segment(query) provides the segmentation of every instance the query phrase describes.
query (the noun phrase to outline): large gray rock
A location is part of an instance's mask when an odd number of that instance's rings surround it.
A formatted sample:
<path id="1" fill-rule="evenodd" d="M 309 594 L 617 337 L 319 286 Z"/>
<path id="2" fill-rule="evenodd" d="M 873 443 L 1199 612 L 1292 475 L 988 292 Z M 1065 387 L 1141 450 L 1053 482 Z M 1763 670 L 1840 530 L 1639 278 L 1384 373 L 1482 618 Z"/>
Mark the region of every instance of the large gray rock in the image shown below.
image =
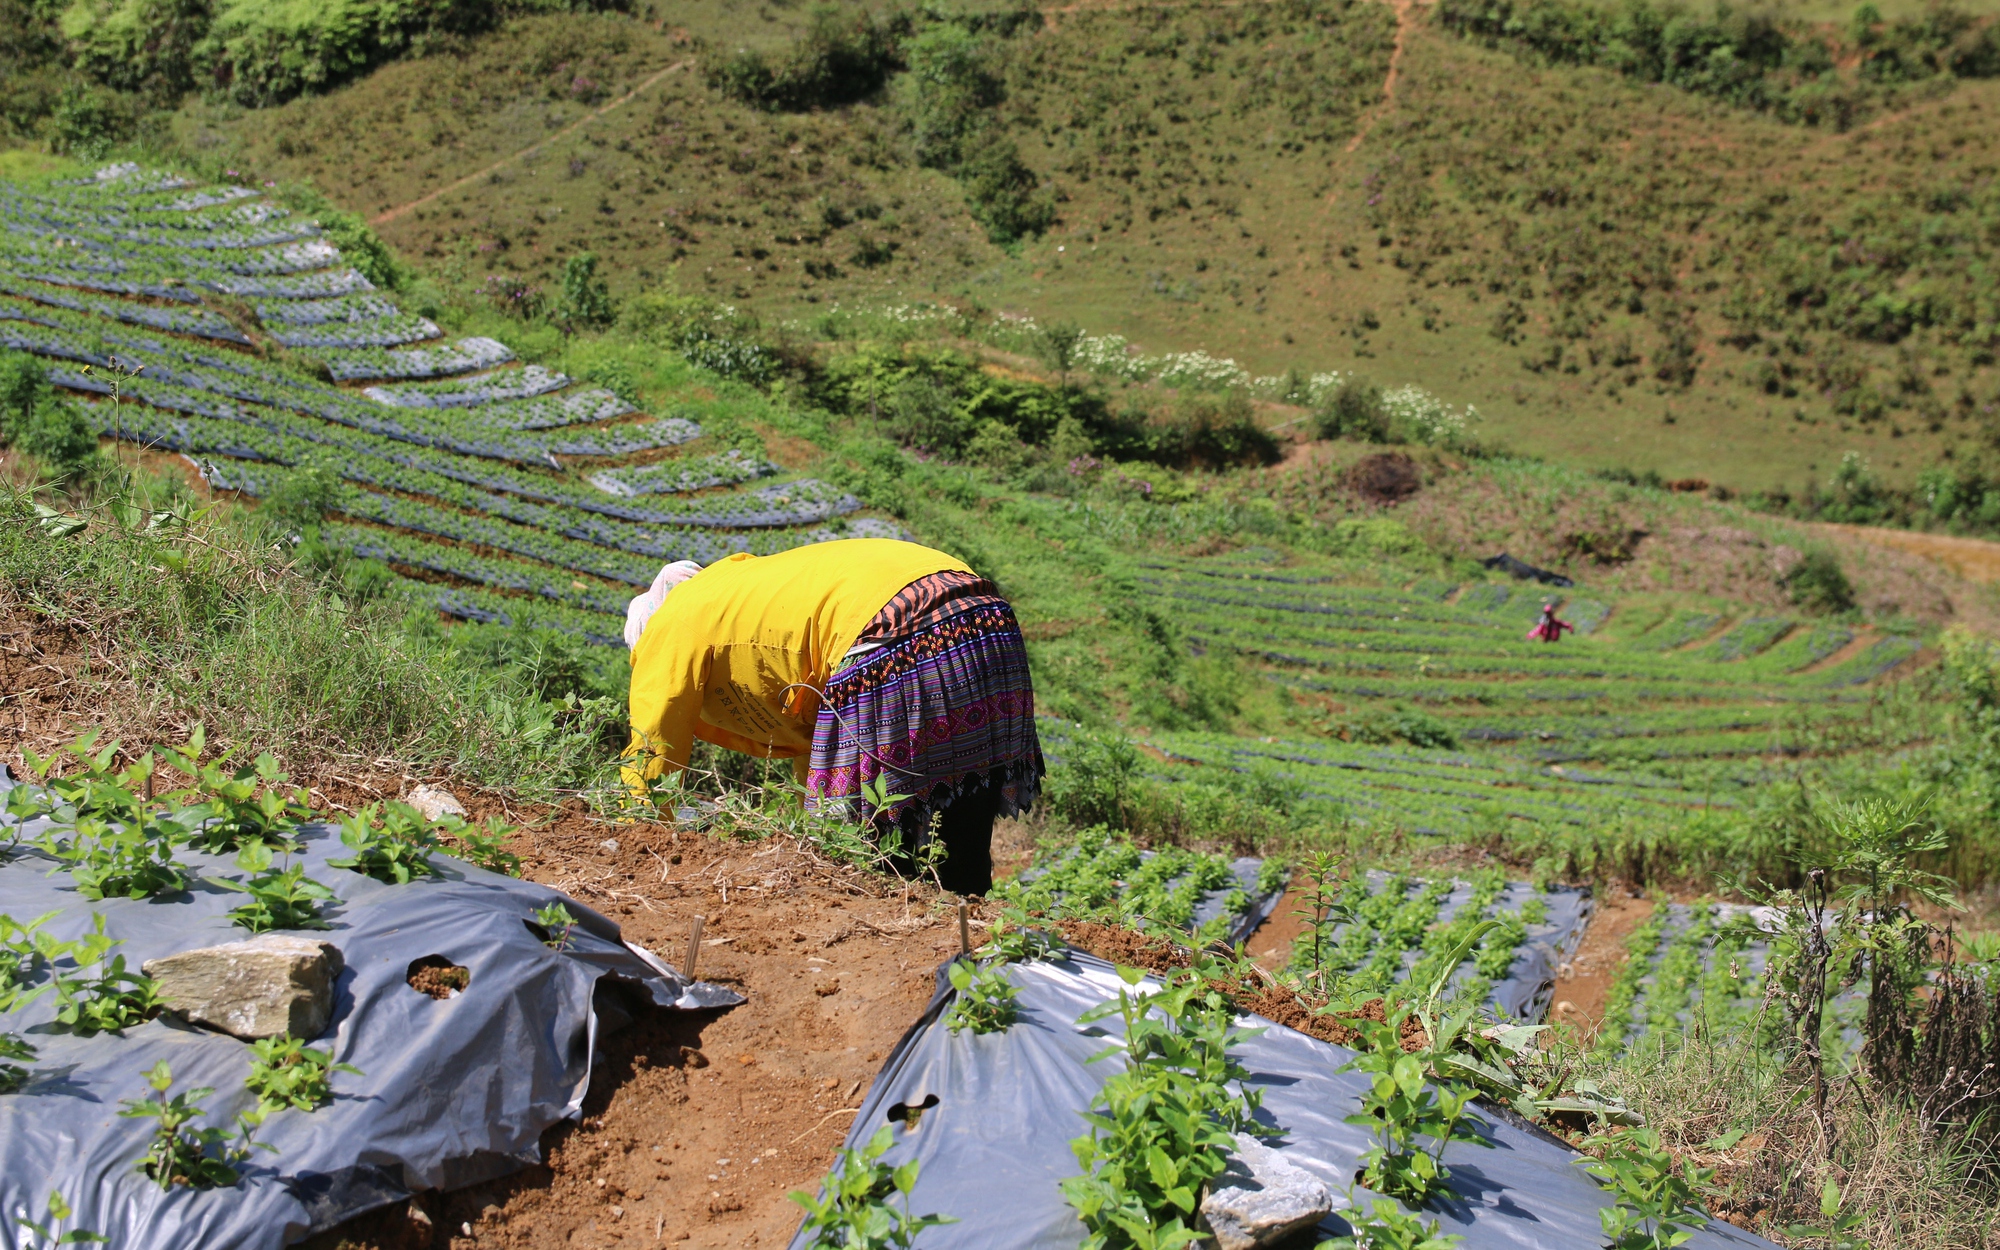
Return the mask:
<path id="1" fill-rule="evenodd" d="M 287 1035 L 307 1041 L 324 1032 L 332 1017 L 334 984 L 345 964 L 339 948 L 326 940 L 266 933 L 249 940 L 187 951 L 144 962 L 142 971 L 155 980 L 169 1009 L 195 1023 L 207 1025 L 246 1040 Z"/>
<path id="2" fill-rule="evenodd" d="M 1235 1151 L 1225 1172 L 1215 1178 L 1200 1211 L 1220 1250 L 1245 1250 L 1274 1244 L 1327 1218 L 1334 1206 L 1333 1196 L 1322 1181 L 1284 1159 L 1282 1154 L 1245 1134 L 1235 1134 Z"/>

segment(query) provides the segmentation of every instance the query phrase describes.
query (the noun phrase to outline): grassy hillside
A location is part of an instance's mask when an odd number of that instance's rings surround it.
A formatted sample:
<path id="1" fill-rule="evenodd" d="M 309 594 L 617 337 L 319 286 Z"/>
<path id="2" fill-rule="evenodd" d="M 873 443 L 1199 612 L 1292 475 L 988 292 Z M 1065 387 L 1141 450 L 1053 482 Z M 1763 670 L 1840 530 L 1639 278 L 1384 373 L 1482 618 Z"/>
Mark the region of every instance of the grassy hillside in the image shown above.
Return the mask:
<path id="1" fill-rule="evenodd" d="M 978 186 L 924 162 L 905 73 L 868 101 L 800 112 L 760 111 L 709 81 L 746 44 L 784 58 L 804 19 L 689 9 L 673 27 L 616 14 L 520 19 L 447 55 L 393 65 L 352 86 L 262 112 L 193 104 L 175 124 L 186 149 L 263 178 L 311 177 L 348 208 L 381 215 L 478 176 L 381 225 L 387 238 L 431 262 L 547 284 L 562 255 L 596 249 L 624 291 L 668 280 L 785 317 L 862 303 L 942 298 L 1081 323 L 1156 351 L 1202 348 L 1263 372 L 1354 369 L 1385 383 L 1415 382 L 1484 413 L 1493 439 L 1578 466 L 1628 466 L 1755 490 L 1820 485 L 1850 449 L 1900 483 L 1941 454 L 1977 453 L 1996 402 L 1990 262 L 1998 81 L 1941 77 L 1857 88 L 1854 129 L 1799 124 L 1702 94 L 1554 61 L 1501 38 L 1487 48 L 1413 9 L 1390 101 L 1381 94 L 1398 31 L 1384 6 L 1322 3 L 1060 10 L 1039 22 L 974 21 L 998 129 L 1056 200 L 1049 231 L 1000 247 L 974 214 Z"/>

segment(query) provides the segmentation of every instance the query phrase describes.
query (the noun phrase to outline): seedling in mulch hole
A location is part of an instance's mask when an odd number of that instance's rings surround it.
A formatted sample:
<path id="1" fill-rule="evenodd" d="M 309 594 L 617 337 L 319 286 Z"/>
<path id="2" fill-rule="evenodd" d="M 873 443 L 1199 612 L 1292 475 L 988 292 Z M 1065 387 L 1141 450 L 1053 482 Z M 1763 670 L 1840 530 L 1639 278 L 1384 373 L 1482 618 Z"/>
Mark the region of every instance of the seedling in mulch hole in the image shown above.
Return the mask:
<path id="1" fill-rule="evenodd" d="M 23 1086 L 31 1074 L 30 1070 L 20 1065 L 34 1061 L 38 1052 L 16 1034 L 0 1033 L 0 1094 L 11 1093 Z"/>
<path id="2" fill-rule="evenodd" d="M 1578 1161 L 1616 1201 L 1613 1206 L 1600 1209 L 1600 1222 L 1610 1250 L 1668 1250 L 1691 1239 L 1692 1232 L 1709 1222 L 1699 1200 L 1713 1191 L 1713 1170 L 1677 1163 L 1651 1127 L 1595 1134 L 1585 1141 L 1585 1148 L 1602 1156 Z"/>
<path id="3" fill-rule="evenodd" d="M 230 1134 L 216 1127 L 193 1128 L 192 1123 L 205 1114 L 198 1102 L 214 1091 L 201 1086 L 167 1098 L 173 1079 L 169 1066 L 163 1059 L 145 1074 L 155 1098 L 123 1100 L 118 1115 L 130 1118 L 151 1118 L 157 1120 L 153 1140 L 140 1162 L 139 1170 L 165 1190 L 177 1183 L 203 1190 L 236 1185 L 240 1177 L 238 1166 L 248 1159 L 253 1142 L 249 1135 L 252 1124 L 241 1122 L 242 1145 L 226 1146 Z"/>
<path id="4" fill-rule="evenodd" d="M 452 816 L 437 823 L 446 835 L 460 846 L 463 858 L 476 866 L 511 876 L 519 876 L 520 862 L 519 857 L 503 849 L 505 840 L 514 830 L 496 817 L 488 817 L 483 834 Z"/>
<path id="5" fill-rule="evenodd" d="M 1476 1095 L 1472 1088 L 1453 1083 L 1427 1084 L 1425 1059 L 1403 1052 L 1400 1041 L 1402 1024 L 1409 1015 L 1409 1008 L 1400 1005 L 1385 1022 L 1355 1021 L 1365 1046 L 1342 1070 L 1368 1074 L 1371 1084 L 1362 1097 L 1361 1111 L 1344 1122 L 1376 1131 L 1378 1142 L 1362 1155 L 1361 1184 L 1374 1191 L 1418 1207 L 1449 1186 L 1450 1173 L 1439 1161 L 1445 1145 L 1455 1140 L 1488 1145 L 1465 1118 L 1465 1108 Z M 1420 1146 L 1418 1138 L 1430 1138 L 1436 1149 L 1427 1151 Z"/>
<path id="6" fill-rule="evenodd" d="M 544 945 L 556 951 L 568 950 L 571 940 L 571 933 L 578 921 L 562 902 L 555 902 L 538 909 L 534 914 L 534 922 L 550 935 L 544 939 Z"/>
<path id="7" fill-rule="evenodd" d="M 406 884 L 419 877 L 437 875 L 429 859 L 438 842 L 428 822 L 412 805 L 393 800 L 383 804 L 369 804 L 342 822 L 341 840 L 352 853 L 346 857 L 326 861 L 332 866 L 348 868 L 388 884 Z"/>
<path id="8" fill-rule="evenodd" d="M 255 933 L 284 929 L 329 928 L 321 916 L 321 904 L 336 897 L 330 888 L 305 876 L 304 866 L 289 863 L 289 849 L 284 866 L 274 870 L 272 848 L 260 841 L 245 844 L 236 856 L 236 865 L 252 876 L 243 882 L 221 881 L 222 887 L 248 894 L 251 900 L 228 913 L 235 923 Z"/>
<path id="9" fill-rule="evenodd" d="M 135 899 L 176 893 L 186 888 L 187 874 L 173 862 L 173 842 L 181 833 L 180 826 L 152 811 L 144 795 L 155 769 L 151 754 L 123 768 L 114 767 L 120 745 L 117 741 L 96 749 L 97 732 L 91 730 L 59 754 L 43 757 L 24 751 L 29 770 L 42 784 L 38 794 L 17 786 L 8 797 L 8 814 L 17 821 L 47 815 L 51 825 L 38 842 L 43 850 L 67 866 L 80 894 L 92 900 L 122 896 Z M 83 766 L 66 777 L 50 776 L 66 753 Z"/>
<path id="10" fill-rule="evenodd" d="M 1354 1207 L 1345 1213 L 1352 1229 L 1351 1235 L 1321 1242 L 1316 1250 L 1449 1250 L 1463 1241 L 1462 1236 L 1440 1233 L 1437 1221 L 1426 1223 L 1394 1202 L 1378 1199 L 1373 1202 L 1371 1213 L 1362 1217 Z"/>
<path id="11" fill-rule="evenodd" d="M 948 968 L 948 978 L 959 996 L 946 1017 L 947 1028 L 954 1033 L 970 1028 L 977 1034 L 1003 1032 L 1013 1024 L 1017 1015 L 1016 997 L 1019 991 L 1007 978 L 1001 965 L 976 966 L 964 961 L 956 961 Z"/>
<path id="12" fill-rule="evenodd" d="M 1293 915 L 1300 918 L 1311 932 L 1311 978 L 1316 989 L 1325 992 L 1323 942 L 1334 926 L 1352 919 L 1351 908 L 1346 904 L 1340 857 L 1324 851 L 1315 851 L 1302 869 L 1309 885 L 1304 894 L 1301 906 L 1294 909 Z"/>
<path id="13" fill-rule="evenodd" d="M 60 1003 L 54 1022 L 78 1036 L 92 1036 L 101 1032 L 117 1032 L 151 1018 L 163 1007 L 156 984 L 150 977 L 127 970 L 123 955 L 106 958 L 121 940 L 105 935 L 103 915 L 94 913 L 92 932 L 74 942 L 62 943 L 60 952 L 75 961 L 76 972 L 52 977 Z M 98 969 L 96 976 L 87 975 L 92 968 Z"/>
<path id="14" fill-rule="evenodd" d="M 1227 1053 L 1234 1042 L 1261 1032 L 1236 1028 L 1234 1007 L 1210 984 L 1226 974 L 1213 960 L 1203 959 L 1192 969 L 1175 975 L 1160 992 L 1128 991 L 1078 1017 L 1079 1026 L 1115 1015 L 1123 1018 L 1123 1040 L 1092 1056 L 1087 1063 L 1124 1053 L 1127 1067 L 1106 1082 L 1086 1118 L 1092 1131 L 1070 1143 L 1083 1174 L 1062 1180 L 1061 1189 L 1088 1231 L 1083 1247 L 1182 1247 L 1201 1239 L 1194 1217 L 1203 1189 L 1225 1168 L 1233 1132 L 1250 1128 L 1259 1102 L 1258 1091 L 1242 1088 L 1247 1072 Z M 1122 966 L 1118 973 L 1128 987 L 1137 985 L 1145 974 Z"/>
<path id="15" fill-rule="evenodd" d="M 909 1198 L 918 1177 L 919 1165 L 914 1159 L 892 1169 L 880 1161 L 893 1144 L 893 1128 L 884 1124 L 862 1149 L 843 1149 L 833 1170 L 825 1177 L 819 1197 L 795 1190 L 787 1196 L 807 1212 L 801 1230 L 809 1250 L 905 1250 L 927 1229 L 957 1222 L 953 1217 L 931 1214 L 913 1217 L 909 1211 Z M 901 1208 L 891 1202 L 894 1195 L 901 1195 Z"/>
<path id="16" fill-rule="evenodd" d="M 309 1112 L 332 1101 L 331 1076 L 335 1071 L 361 1076 L 361 1070 L 348 1064 L 333 1062 L 331 1051 L 308 1048 L 296 1038 L 264 1038 L 252 1044 L 253 1060 L 245 1086 L 258 1098 L 258 1107 L 249 1114 L 259 1123 L 277 1110 L 288 1108 Z"/>
<path id="17" fill-rule="evenodd" d="M 1019 906 L 1003 905 L 1000 920 L 991 927 L 981 950 L 998 962 L 1028 962 L 1052 958 L 1058 951 L 1058 945 L 1047 933 L 1033 926 L 1033 919 Z"/>
<path id="18" fill-rule="evenodd" d="M 28 1215 L 25 1206 L 21 1209 L 16 1222 L 34 1235 L 34 1240 L 23 1242 L 23 1250 L 43 1250 L 47 1247 L 95 1243 L 108 1244 L 108 1238 L 94 1232 L 80 1229 L 61 1232 L 61 1224 L 71 1218 L 74 1210 L 59 1192 L 51 1191 L 43 1220 L 35 1220 Z"/>
<path id="19" fill-rule="evenodd" d="M 168 764 L 192 778 L 192 784 L 174 796 L 192 805 L 188 815 L 200 821 L 190 840 L 198 849 L 217 855 L 253 843 L 288 843 L 299 824 L 312 818 L 306 790 L 282 788 L 289 779 L 269 753 L 260 754 L 252 764 L 230 770 L 227 766 L 228 754 L 204 764 L 198 759 L 205 746 L 205 728 L 197 724 L 184 748 L 165 752 Z"/>
<path id="20" fill-rule="evenodd" d="M 47 988 L 46 984 L 29 991 L 27 985 L 40 971 L 51 968 L 57 960 L 73 953 L 77 944 L 60 940 L 40 931 L 42 925 L 61 913 L 52 911 L 24 925 L 8 915 L 0 914 L 0 1013 L 12 1011 L 26 1004 Z"/>

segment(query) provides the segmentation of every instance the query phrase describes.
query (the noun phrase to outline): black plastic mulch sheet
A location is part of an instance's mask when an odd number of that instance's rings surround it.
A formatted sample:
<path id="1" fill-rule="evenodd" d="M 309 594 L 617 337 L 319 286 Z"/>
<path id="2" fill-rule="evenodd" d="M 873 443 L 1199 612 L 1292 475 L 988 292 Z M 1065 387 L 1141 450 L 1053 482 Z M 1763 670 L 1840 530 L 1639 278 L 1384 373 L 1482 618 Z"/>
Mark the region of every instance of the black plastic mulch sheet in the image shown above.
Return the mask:
<path id="1" fill-rule="evenodd" d="M 51 1190 L 59 1190 L 78 1212 L 65 1227 L 93 1230 L 120 1247 L 276 1248 L 422 1189 L 459 1187 L 508 1173 L 539 1160 L 539 1134 L 579 1110 L 588 1083 L 599 1019 L 594 996 L 612 993 L 603 1009 L 622 1013 L 617 988 L 660 1006 L 701 1009 L 742 1002 L 733 990 L 685 979 L 650 954 L 622 944 L 617 924 L 555 891 L 437 856 L 443 876 L 398 887 L 324 863 L 344 850 L 333 829 L 309 825 L 299 860 L 340 899 L 323 936 L 344 952 L 333 1023 L 313 1044 L 366 1075 L 335 1074 L 335 1102 L 312 1112 L 280 1111 L 257 1134 L 278 1152 L 257 1151 L 233 1189 L 164 1191 L 137 1171 L 153 1121 L 119 1117 L 120 1101 L 151 1095 L 143 1074 L 161 1059 L 171 1065 L 175 1092 L 208 1085 L 207 1122 L 225 1128 L 255 1101 L 243 1087 L 253 1055 L 244 1041 L 164 1017 L 115 1035 L 78 1038 L 50 1029 L 57 1002 L 52 991 L 0 1022 L 39 1049 L 30 1084 L 0 1101 L 0 1248 L 25 1245 L 16 1212 L 42 1213 Z M 181 852 L 177 857 L 203 879 L 178 897 L 94 902 L 81 898 L 56 860 L 26 851 L 0 867 L 0 910 L 23 923 L 57 910 L 42 930 L 65 941 L 81 937 L 99 913 L 131 970 L 152 957 L 249 938 L 225 916 L 246 897 L 209 883 L 244 876 L 230 858 Z M 435 1000 L 406 984 L 412 963 L 435 954 L 470 971 L 468 987 L 448 1000 Z M 551 951 L 527 923 L 536 909 L 557 900 L 580 918 L 570 951 Z"/>
<path id="2" fill-rule="evenodd" d="M 1531 579 L 1543 584 L 1566 588 L 1574 586 L 1574 581 L 1567 576 L 1530 565 L 1504 552 L 1498 555 L 1479 561 L 1484 567 L 1505 572 L 1519 579 Z"/>
<path id="3" fill-rule="evenodd" d="M 1064 963 L 1012 964 L 1006 974 L 1020 989 L 1018 1022 L 1003 1034 L 950 1033 L 941 1020 L 952 994 L 945 988 L 893 1051 L 855 1120 L 847 1144 L 859 1147 L 886 1122 L 907 1121 L 900 1108 L 926 1107 L 913 1129 L 899 1126 L 887 1164 L 920 1161 L 911 1211 L 949 1215 L 959 1222 L 923 1233 L 926 1250 L 1073 1250 L 1085 1234 L 1058 1185 L 1079 1171 L 1068 1143 L 1087 1129 L 1080 1116 L 1121 1061 L 1084 1064 L 1119 1026 L 1115 1017 L 1081 1029 L 1075 1018 L 1114 995 L 1122 984 L 1109 964 L 1074 952 Z M 1488 1148 L 1457 1142 L 1444 1151 L 1456 1195 L 1424 1214 L 1463 1239 L 1463 1250 L 1590 1248 L 1603 1244 L 1598 1214 L 1607 1197 L 1576 1164 L 1579 1156 L 1551 1136 L 1474 1113 Z M 1370 1137 L 1342 1119 L 1358 1109 L 1365 1078 L 1339 1071 L 1353 1052 L 1269 1024 L 1262 1035 L 1241 1042 L 1234 1051 L 1261 1093 L 1263 1134 L 1289 1161 L 1325 1181 L 1341 1208 L 1353 1201 L 1366 1211 L 1375 1196 L 1352 1184 Z M 1685 1243 L 1691 1250 L 1773 1246 L 1771 1242 L 1717 1221 Z M 1331 1236 L 1351 1232 L 1338 1209 L 1319 1228 Z M 807 1250 L 803 1236 L 794 1236 L 792 1250 Z"/>

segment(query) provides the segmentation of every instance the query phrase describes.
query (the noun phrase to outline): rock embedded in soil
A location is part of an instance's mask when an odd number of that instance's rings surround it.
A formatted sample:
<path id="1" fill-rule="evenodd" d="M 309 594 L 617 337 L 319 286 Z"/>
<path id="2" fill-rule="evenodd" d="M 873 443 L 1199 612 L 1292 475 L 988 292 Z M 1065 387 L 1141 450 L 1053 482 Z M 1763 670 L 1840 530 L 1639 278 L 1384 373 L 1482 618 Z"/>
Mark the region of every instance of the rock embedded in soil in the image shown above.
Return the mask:
<path id="1" fill-rule="evenodd" d="M 1235 1148 L 1226 1170 L 1216 1178 L 1201 1205 L 1201 1218 L 1213 1235 L 1220 1250 L 1244 1250 L 1273 1245 L 1323 1220 L 1333 1209 L 1333 1196 L 1322 1181 L 1284 1159 L 1281 1153 L 1245 1134 L 1235 1134 Z"/>
<path id="2" fill-rule="evenodd" d="M 468 811 L 453 793 L 442 788 L 427 786 L 414 787 L 402 800 L 418 811 L 426 820 L 435 822 L 446 816 L 453 816 L 463 819 L 468 817 Z"/>
<path id="3" fill-rule="evenodd" d="M 144 962 L 142 972 L 155 980 L 168 1009 L 191 1021 L 249 1040 L 288 1035 L 306 1041 L 323 1033 L 332 1019 L 334 983 L 345 965 L 339 948 L 327 940 L 266 933 L 248 940 L 187 951 Z"/>

